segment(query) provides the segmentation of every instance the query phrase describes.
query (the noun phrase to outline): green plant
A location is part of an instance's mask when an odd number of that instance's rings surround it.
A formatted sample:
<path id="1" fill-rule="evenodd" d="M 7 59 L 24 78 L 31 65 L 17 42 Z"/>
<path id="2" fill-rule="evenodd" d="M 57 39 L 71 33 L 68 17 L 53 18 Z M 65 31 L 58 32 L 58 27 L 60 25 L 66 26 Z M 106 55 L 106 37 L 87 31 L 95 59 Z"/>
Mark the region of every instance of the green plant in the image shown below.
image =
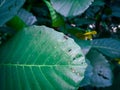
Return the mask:
<path id="1" fill-rule="evenodd" d="M 120 45 L 119 32 L 111 32 L 111 28 L 114 31 L 116 23 L 111 24 L 115 17 L 119 18 L 119 12 L 118 8 L 119 6 L 114 0 L 110 0 L 109 3 L 105 0 L 52 0 L 17 0 L 1 0 L 0 3 L 0 45 L 1 43 L 0 50 L 0 90 L 14 90 L 18 89 L 23 90 L 49 90 L 47 89 L 56 90 L 69 90 L 86 89 L 88 85 L 97 89 L 101 88 L 102 89 L 112 90 L 114 87 L 118 90 L 120 89 L 119 84 L 118 86 L 120 76 L 114 77 L 114 73 L 119 72 L 120 58 Z M 117 31 L 120 28 L 117 26 Z M 113 7 L 110 5 L 114 3 Z"/>

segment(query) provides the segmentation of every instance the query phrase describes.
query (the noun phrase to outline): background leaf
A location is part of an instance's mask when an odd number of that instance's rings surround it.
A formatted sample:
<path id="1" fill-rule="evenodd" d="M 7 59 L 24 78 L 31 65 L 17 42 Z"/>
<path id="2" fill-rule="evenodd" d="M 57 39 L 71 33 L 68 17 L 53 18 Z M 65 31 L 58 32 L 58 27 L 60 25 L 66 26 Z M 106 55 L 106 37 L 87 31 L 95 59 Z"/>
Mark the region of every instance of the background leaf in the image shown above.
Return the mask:
<path id="1" fill-rule="evenodd" d="M 35 6 L 32 7 L 33 12 L 32 13 L 36 16 L 37 20 L 38 21 L 34 24 L 39 25 L 45 25 L 51 27 L 52 25 L 52 24 L 51 20 L 52 22 L 50 14 L 48 7 L 44 4 L 46 3 L 43 4 L 39 6 L 36 6 L 36 3 Z"/>
<path id="2" fill-rule="evenodd" d="M 84 79 L 81 81 L 81 83 L 80 87 L 84 87 L 90 85 L 91 85 L 91 80 L 93 73 L 93 67 L 88 59 L 86 59 L 86 61 L 88 65 L 85 71 Z M 89 90 L 91 88 L 87 89 Z M 85 88 L 85 90 L 86 90 L 86 89 Z"/>
<path id="3" fill-rule="evenodd" d="M 26 10 L 22 8 L 21 8 L 18 13 L 17 15 L 29 26 L 33 24 L 37 21 L 36 17 L 31 13 Z"/>
<path id="4" fill-rule="evenodd" d="M 0 0 L 0 8 L 5 2 L 5 0 Z"/>
<path id="5" fill-rule="evenodd" d="M 5 0 L 4 2 L 0 7 L 0 26 L 1 26 L 9 20 L 15 15 L 17 14 L 17 12 L 22 5 L 24 4 L 25 0 Z"/>
<path id="6" fill-rule="evenodd" d="M 6 23 L 7 25 L 8 26 L 9 26 L 16 30 L 20 30 L 24 28 L 25 26 L 29 26 L 33 24 L 37 21 L 36 17 L 31 13 L 24 9 L 20 9 L 16 15 L 10 20 Z M 15 24 L 16 24 L 16 25 L 15 26 Z"/>
<path id="7" fill-rule="evenodd" d="M 90 72 L 93 72 L 89 75 L 92 75 L 88 77 L 90 77 L 90 82 L 92 86 L 101 87 L 106 87 L 112 85 L 112 81 L 113 77 L 112 72 L 110 65 L 104 56 L 97 51 L 98 50 L 93 49 L 92 48 L 86 56 L 90 62 L 93 67 L 92 71 Z"/>
<path id="8" fill-rule="evenodd" d="M 48 28 L 44 26 L 30 26 L 32 27 L 25 28 L 25 29 L 18 32 L 15 37 L 14 37 L 9 41 L 5 44 L 1 46 L 0 51 L 0 89 L 3 90 L 20 90 L 18 89 L 26 90 L 30 90 L 28 89 L 35 90 L 46 90 L 50 89 L 51 90 L 55 89 L 60 90 L 71 90 L 69 89 L 75 90 L 78 88 L 80 83 L 84 76 L 84 72 L 87 65 L 84 57 L 79 46 L 70 38 L 61 33 L 57 32 L 52 29 Z"/>
<path id="9" fill-rule="evenodd" d="M 65 22 L 64 23 L 64 18 L 59 14 L 55 11 L 50 2 L 46 0 L 44 0 L 44 1 L 48 7 L 48 9 L 49 9 L 52 21 L 52 26 L 55 27 L 64 26 Z"/>
<path id="10" fill-rule="evenodd" d="M 94 0 L 93 4 L 91 5 L 94 6 L 103 6 L 105 4 L 104 0 Z"/>
<path id="11" fill-rule="evenodd" d="M 65 16 L 65 17 L 72 16 L 80 15 L 82 13 L 89 7 L 89 4 L 90 6 L 93 0 L 50 0 L 52 4 L 54 9 L 59 13 Z"/>
<path id="12" fill-rule="evenodd" d="M 120 90 L 120 84 L 119 86 L 120 82 L 120 65 L 119 65 L 115 67 L 114 72 L 114 77 L 115 75 L 112 86 L 100 89 L 103 90 L 115 90 L 113 89 L 117 90 Z"/>
<path id="13" fill-rule="evenodd" d="M 26 25 L 26 24 L 19 16 L 15 15 L 12 19 L 7 22 L 6 25 L 14 29 L 15 30 L 21 30 L 28 25 Z M 15 24 L 16 24 L 16 25 L 15 26 Z"/>
<path id="14" fill-rule="evenodd" d="M 120 41 L 115 39 L 109 38 L 105 38 L 103 39 L 99 39 L 93 40 L 92 45 L 93 48 L 95 48 L 105 55 L 111 58 L 115 59 L 116 58 L 120 58 Z"/>
<path id="15" fill-rule="evenodd" d="M 120 19 L 120 8 L 119 10 L 120 6 L 113 6 L 111 7 L 112 9 L 112 16 L 119 17 Z"/>
<path id="16" fill-rule="evenodd" d="M 15 33 L 16 32 L 12 29 L 8 27 L 0 27 L 0 45 L 6 41 L 8 40 L 6 39 L 8 39 L 14 35 Z"/>
<path id="17" fill-rule="evenodd" d="M 85 55 L 88 53 L 91 47 L 91 41 L 89 40 L 82 40 L 74 37 L 75 42 L 81 47 L 82 51 L 84 54 Z"/>

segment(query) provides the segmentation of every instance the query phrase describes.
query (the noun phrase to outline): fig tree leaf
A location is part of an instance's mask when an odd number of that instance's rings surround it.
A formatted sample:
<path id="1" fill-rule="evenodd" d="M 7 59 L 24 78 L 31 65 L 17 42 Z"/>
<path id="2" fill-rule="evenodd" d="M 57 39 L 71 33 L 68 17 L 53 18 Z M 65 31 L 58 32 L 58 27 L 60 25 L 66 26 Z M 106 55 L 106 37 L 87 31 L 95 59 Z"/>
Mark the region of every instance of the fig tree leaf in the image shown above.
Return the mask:
<path id="1" fill-rule="evenodd" d="M 74 40 L 66 36 L 62 33 L 56 31 L 50 28 L 43 26 L 32 26 L 19 31 L 13 38 L 6 43 L 1 46 L 0 49 L 0 89 L 3 90 L 54 90 L 77 90 L 79 86 L 81 81 L 84 77 L 84 72 L 87 65 L 85 61 L 85 58 L 82 52 L 81 53 L 81 49 L 74 41 Z"/>

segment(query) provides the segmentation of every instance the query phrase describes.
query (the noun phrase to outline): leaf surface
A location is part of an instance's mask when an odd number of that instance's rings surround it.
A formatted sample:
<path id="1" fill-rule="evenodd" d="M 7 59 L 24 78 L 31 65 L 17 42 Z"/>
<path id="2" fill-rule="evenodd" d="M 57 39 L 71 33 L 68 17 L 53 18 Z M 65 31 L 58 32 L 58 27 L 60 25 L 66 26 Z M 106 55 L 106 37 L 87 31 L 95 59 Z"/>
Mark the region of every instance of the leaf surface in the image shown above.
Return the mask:
<path id="1" fill-rule="evenodd" d="M 37 19 L 33 14 L 22 8 L 21 8 L 18 13 L 17 15 L 29 26 L 34 24 L 37 20 Z"/>
<path id="2" fill-rule="evenodd" d="M 78 88 L 80 83 L 84 76 L 84 72 L 87 65 L 85 61 L 85 59 L 81 51 L 81 48 L 70 38 L 66 36 L 62 33 L 60 33 L 44 26 L 30 26 L 32 27 L 25 28 L 25 29 L 18 32 L 15 37 L 14 37 L 4 45 L 3 44 L 0 48 L 0 80 L 1 84 L 0 85 L 1 90 L 30 90 L 28 89 L 35 90 L 63 90 L 71 90 L 69 89 L 75 90 Z"/>
<path id="3" fill-rule="evenodd" d="M 92 47 L 97 49 L 103 54 L 111 58 L 115 59 L 116 58 L 120 58 L 120 41 L 115 39 L 109 38 L 105 38 L 103 39 L 99 39 L 93 40 L 92 45 Z"/>
<path id="4" fill-rule="evenodd" d="M 59 13 L 65 16 L 66 17 L 79 15 L 83 13 L 89 6 L 89 4 L 90 6 L 93 0 L 50 0 L 52 4 L 54 9 Z"/>

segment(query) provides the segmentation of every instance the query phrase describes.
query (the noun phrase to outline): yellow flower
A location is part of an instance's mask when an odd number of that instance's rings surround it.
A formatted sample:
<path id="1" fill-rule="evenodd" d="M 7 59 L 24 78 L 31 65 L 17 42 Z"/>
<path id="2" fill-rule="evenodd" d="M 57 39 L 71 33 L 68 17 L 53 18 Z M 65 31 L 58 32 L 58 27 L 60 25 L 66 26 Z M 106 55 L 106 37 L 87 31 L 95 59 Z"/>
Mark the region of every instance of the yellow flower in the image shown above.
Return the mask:
<path id="1" fill-rule="evenodd" d="M 86 40 L 92 40 L 92 35 L 94 35 L 98 33 L 95 31 L 88 31 L 90 32 L 81 33 L 77 33 L 76 36 L 81 39 Z"/>
<path id="2" fill-rule="evenodd" d="M 115 61 L 119 62 L 117 63 L 120 64 L 120 58 L 116 58 Z"/>

